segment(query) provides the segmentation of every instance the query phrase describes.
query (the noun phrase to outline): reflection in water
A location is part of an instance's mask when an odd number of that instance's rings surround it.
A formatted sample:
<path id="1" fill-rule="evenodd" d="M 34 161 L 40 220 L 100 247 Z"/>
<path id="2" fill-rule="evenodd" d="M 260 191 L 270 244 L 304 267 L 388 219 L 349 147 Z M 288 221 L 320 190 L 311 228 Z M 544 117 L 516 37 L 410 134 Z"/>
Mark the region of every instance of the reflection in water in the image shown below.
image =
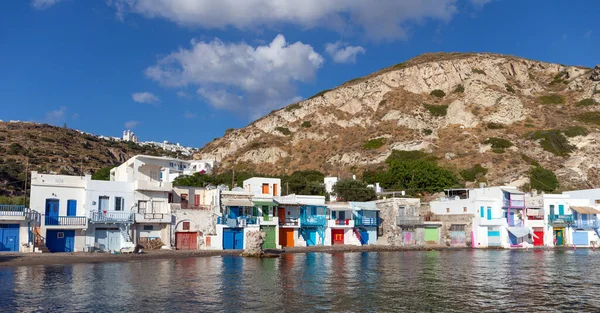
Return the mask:
<path id="1" fill-rule="evenodd" d="M 600 253 L 588 250 L 568 251 L 478 251 L 434 251 L 289 254 L 277 259 L 246 259 L 232 256 L 197 258 L 177 260 L 151 260 L 122 263 L 86 264 L 0 268 L 0 311 L 101 312 L 118 312 L 141 311 L 149 312 L 214 311 L 232 312 L 241 311 L 442 311 L 464 312 L 469 311 L 600 311 L 600 302 L 596 295 L 600 288 L 600 271 L 596 266 Z"/>

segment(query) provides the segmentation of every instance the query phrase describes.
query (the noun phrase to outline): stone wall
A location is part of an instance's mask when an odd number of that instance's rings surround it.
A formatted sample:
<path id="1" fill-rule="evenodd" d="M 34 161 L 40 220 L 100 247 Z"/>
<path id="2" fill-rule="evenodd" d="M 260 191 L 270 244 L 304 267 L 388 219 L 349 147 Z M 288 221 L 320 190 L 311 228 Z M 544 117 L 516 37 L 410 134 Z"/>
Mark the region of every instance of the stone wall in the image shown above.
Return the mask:
<path id="1" fill-rule="evenodd" d="M 378 200 L 376 203 L 377 207 L 380 211 L 381 224 L 382 236 L 378 237 L 377 244 L 395 246 L 404 246 L 402 234 L 403 229 L 396 225 L 396 218 L 399 213 L 399 207 L 403 206 L 414 209 L 416 212 L 420 206 L 420 199 L 416 198 L 389 198 L 391 199 Z M 421 238 L 423 238 L 422 233 L 422 228 L 421 231 Z"/>
<path id="2" fill-rule="evenodd" d="M 458 245 L 461 246 L 471 246 L 471 238 L 473 215 L 471 214 L 461 214 L 459 215 L 431 215 L 430 220 L 432 222 L 437 222 L 441 224 L 440 231 L 441 244 L 444 244 L 448 246 L 453 246 L 451 243 L 450 229 L 452 224 L 459 225 L 465 225 L 465 230 L 466 236 L 465 245 Z"/>

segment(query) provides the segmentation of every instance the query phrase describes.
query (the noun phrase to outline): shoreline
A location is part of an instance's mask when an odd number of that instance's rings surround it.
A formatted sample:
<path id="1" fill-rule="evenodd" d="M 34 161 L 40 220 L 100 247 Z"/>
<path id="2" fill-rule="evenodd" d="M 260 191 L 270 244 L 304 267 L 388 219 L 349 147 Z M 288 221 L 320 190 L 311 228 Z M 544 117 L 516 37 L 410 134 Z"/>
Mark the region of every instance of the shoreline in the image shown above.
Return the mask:
<path id="1" fill-rule="evenodd" d="M 73 264 L 127 262 L 146 260 L 177 259 L 222 256 L 241 256 L 243 250 L 158 250 L 156 251 L 149 251 L 143 254 L 120 254 L 116 255 L 105 253 L 90 253 L 86 252 L 68 253 L 0 253 L 0 268 L 7 267 L 42 265 L 60 265 Z M 490 249 L 486 248 L 474 249 L 470 247 L 449 247 L 440 245 L 416 247 L 385 246 L 379 245 L 359 246 L 342 245 L 338 246 L 289 247 L 284 249 L 269 249 L 264 252 L 269 255 L 278 255 L 315 252 L 326 253 L 381 252 L 424 251 L 439 251 L 450 250 L 454 251 L 465 250 L 516 250 L 529 251 L 525 249 L 510 249 L 496 248 Z M 549 250 L 569 250 L 574 249 L 571 247 L 554 247 Z M 548 247 L 537 247 L 528 250 L 542 250 L 546 251 Z M 592 249 L 582 247 L 581 249 Z"/>

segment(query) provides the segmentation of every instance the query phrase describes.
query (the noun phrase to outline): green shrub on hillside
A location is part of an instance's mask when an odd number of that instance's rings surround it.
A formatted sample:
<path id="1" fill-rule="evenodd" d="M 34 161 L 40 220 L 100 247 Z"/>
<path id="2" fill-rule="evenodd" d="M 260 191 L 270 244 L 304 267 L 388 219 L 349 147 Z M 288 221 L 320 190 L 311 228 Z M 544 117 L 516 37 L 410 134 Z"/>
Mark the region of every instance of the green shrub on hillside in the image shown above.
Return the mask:
<path id="1" fill-rule="evenodd" d="M 486 72 L 483 70 L 475 68 L 474 69 L 473 67 L 472 72 L 478 74 L 486 75 Z"/>
<path id="2" fill-rule="evenodd" d="M 512 142 L 508 140 L 501 138 L 492 137 L 483 142 L 485 143 L 483 144 L 490 144 L 492 148 L 492 151 L 496 153 L 504 153 L 506 148 L 513 146 Z"/>
<path id="3" fill-rule="evenodd" d="M 331 91 L 331 89 L 327 89 L 325 90 L 324 90 L 308 98 L 308 100 L 318 97 L 322 96 L 327 92 Z"/>
<path id="4" fill-rule="evenodd" d="M 511 85 L 507 84 L 505 86 L 507 91 L 511 93 L 515 93 L 516 91 Z"/>
<path id="5" fill-rule="evenodd" d="M 554 76 L 552 82 L 551 80 L 550 85 L 563 84 L 568 84 L 568 80 L 567 82 L 564 78 L 569 74 L 566 72 L 560 72 Z"/>
<path id="6" fill-rule="evenodd" d="M 363 144 L 363 148 L 364 150 L 368 150 L 377 149 L 383 146 L 386 142 L 386 138 L 376 138 L 367 141 Z"/>
<path id="7" fill-rule="evenodd" d="M 535 140 L 540 140 L 540 144 L 543 149 L 554 154 L 558 156 L 567 156 L 576 148 L 569 144 L 565 136 L 558 130 L 552 129 L 548 130 L 541 130 L 530 133 L 528 135 L 529 138 Z"/>
<path id="8" fill-rule="evenodd" d="M 538 191 L 551 192 L 555 190 L 560 186 L 558 180 L 553 172 L 540 166 L 536 166 L 530 170 L 530 174 L 531 188 L 538 190 Z"/>
<path id="9" fill-rule="evenodd" d="M 439 89 L 436 89 L 432 91 L 431 90 L 430 95 L 440 98 L 444 97 L 446 95 L 445 92 Z"/>
<path id="10" fill-rule="evenodd" d="M 406 65 L 403 61 L 402 63 L 395 64 L 393 67 L 393 68 L 398 69 L 400 69 L 406 67 Z"/>
<path id="11" fill-rule="evenodd" d="M 474 182 L 483 176 L 487 174 L 488 170 L 480 165 L 481 164 L 476 164 L 471 168 L 460 171 L 460 174 L 462 178 L 466 181 Z"/>
<path id="12" fill-rule="evenodd" d="M 503 129 L 504 127 L 504 125 L 500 123 L 489 122 L 487 125 L 487 128 L 490 129 Z"/>
<path id="13" fill-rule="evenodd" d="M 565 101 L 564 97 L 559 95 L 553 94 L 549 95 L 547 95 L 539 97 L 540 102 L 543 104 L 563 104 L 566 102 Z"/>
<path id="14" fill-rule="evenodd" d="M 434 132 L 430 129 L 423 129 L 423 134 L 428 136 L 429 135 L 430 135 Z"/>
<path id="15" fill-rule="evenodd" d="M 440 117 L 442 116 L 446 116 L 447 114 L 448 105 L 433 105 L 425 103 L 424 102 L 424 107 L 429 111 L 432 116 L 436 116 Z"/>
<path id="16" fill-rule="evenodd" d="M 600 112 L 586 112 L 577 115 L 576 118 L 581 121 L 584 122 L 593 124 L 600 125 Z"/>
<path id="17" fill-rule="evenodd" d="M 275 130 L 279 131 L 281 134 L 286 135 L 290 135 L 291 133 L 291 132 L 288 128 L 284 127 L 276 127 Z"/>
<path id="18" fill-rule="evenodd" d="M 463 93 L 465 89 L 463 85 L 461 84 L 460 84 L 455 88 L 454 92 L 457 93 Z"/>
<path id="19" fill-rule="evenodd" d="M 311 122 L 309 121 L 304 121 L 301 125 L 301 127 L 308 128 L 312 127 L 311 126 Z"/>
<path id="20" fill-rule="evenodd" d="M 578 102 L 577 101 L 577 106 L 590 106 L 599 104 L 593 99 L 589 98 L 585 99 L 583 99 Z"/>
<path id="21" fill-rule="evenodd" d="M 568 137 L 585 136 L 589 134 L 589 132 L 585 127 L 581 126 L 571 126 L 564 130 L 564 134 Z"/>
<path id="22" fill-rule="evenodd" d="M 301 107 L 300 103 L 296 103 L 289 105 L 286 107 L 285 106 L 285 111 L 289 111 L 288 112 L 301 108 Z"/>
<path id="23" fill-rule="evenodd" d="M 539 163 L 535 160 L 534 159 L 523 154 L 521 154 L 522 159 L 527 163 L 530 165 L 537 166 L 539 166 Z"/>

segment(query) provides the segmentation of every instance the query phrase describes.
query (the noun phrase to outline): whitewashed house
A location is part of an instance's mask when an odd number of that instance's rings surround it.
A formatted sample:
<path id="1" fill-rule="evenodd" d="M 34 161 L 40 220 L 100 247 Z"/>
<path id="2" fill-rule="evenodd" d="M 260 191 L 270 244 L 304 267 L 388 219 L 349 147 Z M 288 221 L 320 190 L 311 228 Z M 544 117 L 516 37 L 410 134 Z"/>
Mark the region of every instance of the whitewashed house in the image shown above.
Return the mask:
<path id="1" fill-rule="evenodd" d="M 473 246 L 477 248 L 494 247 L 524 247 L 532 244 L 533 230 L 526 224 L 525 211 L 525 194 L 510 186 L 470 189 L 451 189 L 445 191 L 446 196 L 437 201 L 430 202 L 431 210 L 434 214 L 445 215 L 474 214 L 471 237 Z"/>
<path id="2" fill-rule="evenodd" d="M 572 235 L 572 244 L 576 246 L 593 246 L 597 247 L 600 242 L 599 238 L 600 234 L 599 230 L 600 224 L 598 220 L 598 216 L 600 213 L 600 189 L 588 189 L 586 190 L 579 190 L 564 192 L 562 193 L 570 196 L 570 207 L 572 214 L 572 221 L 571 225 Z"/>
<path id="3" fill-rule="evenodd" d="M 220 193 L 218 189 L 208 189 L 200 187 L 195 187 L 175 186 L 169 198 L 170 205 L 173 218 L 171 240 L 176 249 L 181 250 L 210 249 L 217 249 L 223 244 L 216 241 L 216 220 L 219 215 L 219 197 Z"/>

